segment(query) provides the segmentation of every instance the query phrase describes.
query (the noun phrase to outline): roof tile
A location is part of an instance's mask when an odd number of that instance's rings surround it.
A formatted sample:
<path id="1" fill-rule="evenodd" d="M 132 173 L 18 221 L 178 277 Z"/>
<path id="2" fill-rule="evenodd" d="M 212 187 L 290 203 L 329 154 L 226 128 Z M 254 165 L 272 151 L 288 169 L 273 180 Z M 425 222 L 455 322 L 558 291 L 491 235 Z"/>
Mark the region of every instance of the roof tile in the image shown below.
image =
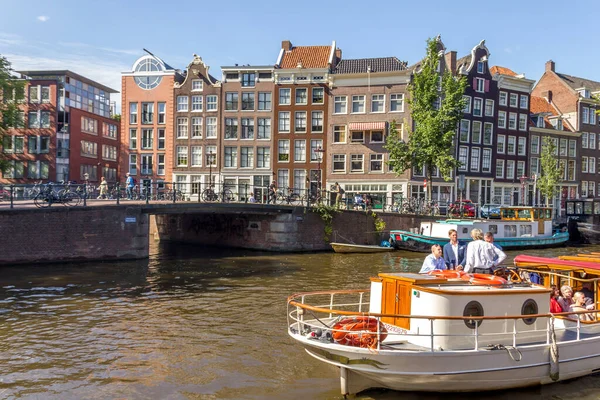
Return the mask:
<path id="1" fill-rule="evenodd" d="M 330 53 L 331 51 L 331 46 L 294 46 L 291 50 L 285 51 L 279 67 L 283 69 L 288 69 L 297 68 L 300 62 L 303 68 L 327 68 L 329 64 Z"/>
<path id="2" fill-rule="evenodd" d="M 499 66 L 492 66 L 490 69 L 490 73 L 493 75 L 497 74 L 511 76 L 518 76 L 515 72 L 508 68 Z"/>
<path id="3" fill-rule="evenodd" d="M 397 71 L 403 71 L 407 69 L 407 63 L 402 61 L 395 57 L 384 57 L 380 58 L 349 59 L 342 59 L 337 65 L 333 73 L 338 74 L 367 73 L 369 68 L 371 73 Z"/>

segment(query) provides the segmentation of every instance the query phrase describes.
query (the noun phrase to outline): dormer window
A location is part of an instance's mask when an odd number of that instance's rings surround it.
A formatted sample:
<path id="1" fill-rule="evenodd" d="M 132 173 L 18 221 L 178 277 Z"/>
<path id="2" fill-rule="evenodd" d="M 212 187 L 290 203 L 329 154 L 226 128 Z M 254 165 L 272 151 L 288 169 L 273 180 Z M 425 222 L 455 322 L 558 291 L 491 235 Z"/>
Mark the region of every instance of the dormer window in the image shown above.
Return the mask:
<path id="1" fill-rule="evenodd" d="M 485 73 L 485 61 L 478 61 L 477 66 L 477 73 L 481 74 Z"/>
<path id="2" fill-rule="evenodd" d="M 561 119 L 557 119 L 556 129 L 559 130 L 563 130 L 563 121 Z"/>
<path id="3" fill-rule="evenodd" d="M 545 121 L 543 115 L 538 115 L 537 117 L 536 126 L 539 128 L 544 128 L 545 126 Z"/>
<path id="4" fill-rule="evenodd" d="M 584 88 L 578 90 L 579 94 L 584 98 L 591 98 L 590 91 Z"/>

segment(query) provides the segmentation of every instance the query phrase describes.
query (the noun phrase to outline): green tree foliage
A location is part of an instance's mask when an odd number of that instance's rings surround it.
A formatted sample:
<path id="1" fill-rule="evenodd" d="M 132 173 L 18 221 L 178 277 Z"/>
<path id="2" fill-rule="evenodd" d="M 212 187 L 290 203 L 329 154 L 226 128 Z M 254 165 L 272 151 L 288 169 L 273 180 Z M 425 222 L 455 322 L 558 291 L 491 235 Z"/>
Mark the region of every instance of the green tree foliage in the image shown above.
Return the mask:
<path id="1" fill-rule="evenodd" d="M 540 162 L 542 171 L 540 178 L 536 181 L 541 194 L 546 198 L 546 206 L 548 206 L 551 199 L 556 194 L 556 188 L 559 182 L 562 172 L 557 159 L 556 154 L 557 149 L 554 141 L 547 137 L 544 137 L 542 144 L 541 158 Z"/>
<path id="2" fill-rule="evenodd" d="M 410 107 L 414 128 L 408 127 L 408 138 L 406 142 L 397 130 L 395 123 L 391 124 L 390 133 L 387 138 L 385 147 L 390 153 L 389 165 L 398 176 L 413 167 L 419 170 L 425 167 L 427 179 L 430 183 L 434 169 L 439 167 L 440 175 L 446 180 L 450 180 L 452 172 L 460 165 L 454 154 L 454 140 L 465 103 L 463 96 L 467 83 L 465 76 L 454 77 L 450 71 L 438 72 L 438 63 L 443 55 L 439 54 L 442 49 L 439 38 L 427 40 L 427 55 L 415 72 L 412 81 L 408 87 L 409 96 L 408 103 Z M 427 187 L 427 198 L 431 199 L 431 183 Z M 442 78 L 440 89 L 440 74 Z"/>
<path id="3" fill-rule="evenodd" d="M 12 74 L 11 63 L 0 54 L 0 141 L 4 147 L 4 145 L 9 128 L 19 126 L 24 122 L 20 120 L 19 107 L 19 103 L 24 97 L 24 81 L 15 79 Z M 0 171 L 6 171 L 9 166 L 7 159 L 0 152 Z"/>

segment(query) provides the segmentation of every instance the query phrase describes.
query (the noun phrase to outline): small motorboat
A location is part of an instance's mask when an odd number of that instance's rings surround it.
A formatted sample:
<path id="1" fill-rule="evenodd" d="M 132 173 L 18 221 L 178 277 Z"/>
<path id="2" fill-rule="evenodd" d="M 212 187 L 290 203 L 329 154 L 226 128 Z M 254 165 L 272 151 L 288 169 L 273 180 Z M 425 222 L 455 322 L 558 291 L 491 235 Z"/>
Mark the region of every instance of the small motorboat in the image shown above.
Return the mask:
<path id="1" fill-rule="evenodd" d="M 389 247 L 376 245 L 363 245 L 340 243 L 330 243 L 333 249 L 337 253 L 374 253 L 394 251 L 394 248 L 390 246 Z"/>

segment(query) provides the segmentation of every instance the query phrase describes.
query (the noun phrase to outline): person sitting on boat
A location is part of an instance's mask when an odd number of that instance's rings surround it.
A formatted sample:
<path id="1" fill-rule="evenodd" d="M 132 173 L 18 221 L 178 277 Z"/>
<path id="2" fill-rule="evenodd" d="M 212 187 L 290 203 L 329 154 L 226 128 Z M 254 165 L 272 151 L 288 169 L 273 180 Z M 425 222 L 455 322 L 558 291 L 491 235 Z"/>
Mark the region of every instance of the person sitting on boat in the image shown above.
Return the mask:
<path id="1" fill-rule="evenodd" d="M 463 242 L 458 241 L 458 235 L 456 229 L 450 229 L 448 233 L 450 240 L 443 248 L 443 257 L 445 262 L 448 269 L 463 269 L 465 262 L 465 256 L 467 245 Z"/>
<path id="2" fill-rule="evenodd" d="M 585 297 L 591 299 L 592 303 L 594 300 L 594 294 L 592 288 L 591 282 L 583 282 L 582 285 L 581 292 L 584 293 Z"/>
<path id="3" fill-rule="evenodd" d="M 470 234 L 473 240 L 473 241 L 468 244 L 466 254 L 464 271 L 468 273 L 475 273 L 492 274 L 506 258 L 506 254 L 492 244 L 484 241 L 482 231 L 479 229 L 473 229 Z"/>
<path id="4" fill-rule="evenodd" d="M 360 193 L 356 193 L 354 200 L 354 210 L 358 210 L 363 209 L 364 202 L 363 201 L 363 197 Z"/>
<path id="5" fill-rule="evenodd" d="M 560 294 L 561 293 L 559 288 L 555 285 L 551 285 L 550 300 L 550 313 L 559 313 L 564 312 L 564 311 L 558 301 Z"/>
<path id="6" fill-rule="evenodd" d="M 418 272 L 422 274 L 427 273 L 433 270 L 447 270 L 446 264 L 442 256 L 442 247 L 438 244 L 434 244 L 431 248 L 431 254 L 426 257 L 424 261 L 421 270 Z"/>
<path id="7" fill-rule="evenodd" d="M 588 305 L 587 307 L 584 293 L 580 292 L 575 292 L 573 295 L 573 303 L 570 308 L 570 311 L 578 312 L 579 311 L 585 311 L 590 309 Z M 582 321 L 595 321 L 596 319 L 594 313 L 584 313 L 580 314 L 574 314 L 571 318 L 577 318 Z"/>
<path id="8" fill-rule="evenodd" d="M 558 300 L 559 303 L 562 309 L 565 312 L 569 311 L 572 304 L 574 304 L 573 295 L 573 289 L 568 285 L 563 285 L 560 290 L 561 294 L 561 295 Z"/>

